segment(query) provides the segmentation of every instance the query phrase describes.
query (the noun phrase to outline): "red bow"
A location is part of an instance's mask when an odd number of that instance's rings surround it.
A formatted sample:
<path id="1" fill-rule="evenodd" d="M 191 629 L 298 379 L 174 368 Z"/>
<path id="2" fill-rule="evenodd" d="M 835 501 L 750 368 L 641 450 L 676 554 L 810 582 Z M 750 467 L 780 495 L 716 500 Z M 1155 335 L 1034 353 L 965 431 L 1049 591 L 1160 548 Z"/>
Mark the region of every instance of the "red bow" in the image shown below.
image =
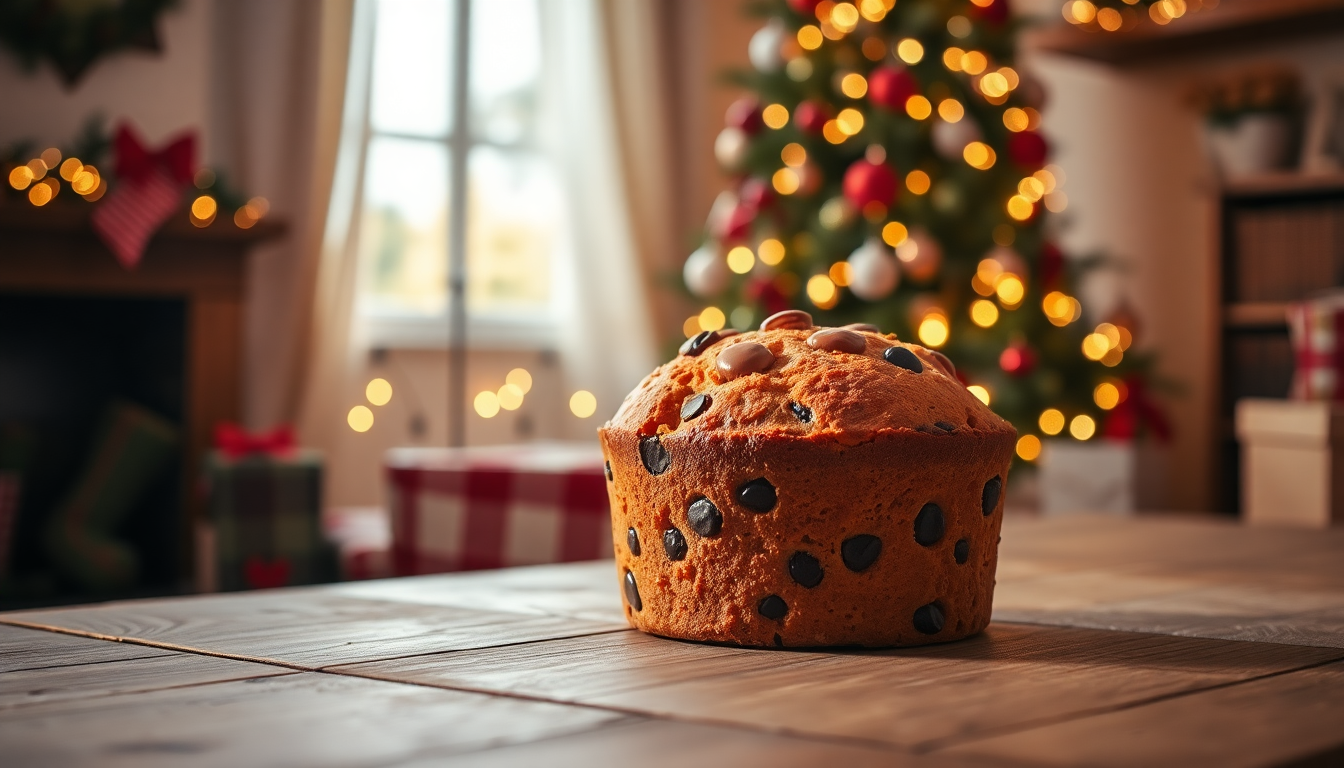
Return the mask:
<path id="1" fill-rule="evenodd" d="M 277 457 L 292 453 L 296 446 L 294 431 L 291 425 L 282 425 L 268 432 L 256 433 L 249 433 L 236 423 L 220 423 L 215 429 L 214 446 L 232 460 L 246 455 L 262 453 Z"/>
<path id="2" fill-rule="evenodd" d="M 194 131 L 181 134 L 160 150 L 153 152 L 149 151 L 140 138 L 128 125 L 123 123 L 119 125 L 113 140 L 116 173 L 119 178 L 140 184 L 157 169 L 161 169 L 173 180 L 184 185 L 192 182 L 195 171 L 196 137 Z"/>
<path id="3" fill-rule="evenodd" d="M 1146 388 L 1142 380 L 1136 377 L 1131 377 L 1124 382 L 1127 394 L 1124 400 L 1108 414 L 1103 429 L 1104 437 L 1116 439 L 1132 439 L 1141 427 L 1150 429 L 1160 442 L 1167 442 L 1171 439 L 1172 429 L 1165 413 L 1157 403 L 1148 396 Z"/>

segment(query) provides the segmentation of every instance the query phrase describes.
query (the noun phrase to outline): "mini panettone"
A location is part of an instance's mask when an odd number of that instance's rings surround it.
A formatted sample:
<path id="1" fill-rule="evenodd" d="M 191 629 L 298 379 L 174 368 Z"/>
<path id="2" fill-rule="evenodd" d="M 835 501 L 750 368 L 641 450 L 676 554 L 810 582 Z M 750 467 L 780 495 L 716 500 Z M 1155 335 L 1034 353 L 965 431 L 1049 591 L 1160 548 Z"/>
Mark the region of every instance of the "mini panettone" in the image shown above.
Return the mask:
<path id="1" fill-rule="evenodd" d="M 706 331 L 687 341 L 677 359 L 656 369 L 627 397 L 617 413 L 599 432 L 605 457 L 617 564 L 629 622 L 643 631 L 662 636 L 751 646 L 914 645 L 958 639 L 980 632 L 990 622 L 1004 490 L 1016 438 L 1015 430 L 965 389 L 945 356 L 864 325 L 817 329 L 808 313 L 793 310 L 769 317 L 758 332 Z"/>

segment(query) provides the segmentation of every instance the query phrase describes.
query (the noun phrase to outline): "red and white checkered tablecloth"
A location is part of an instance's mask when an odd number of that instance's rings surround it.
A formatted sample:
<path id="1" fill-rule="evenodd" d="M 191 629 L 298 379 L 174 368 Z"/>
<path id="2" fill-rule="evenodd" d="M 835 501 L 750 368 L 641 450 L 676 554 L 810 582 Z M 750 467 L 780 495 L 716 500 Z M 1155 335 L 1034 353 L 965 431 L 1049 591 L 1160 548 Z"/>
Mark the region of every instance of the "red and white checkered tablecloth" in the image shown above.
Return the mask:
<path id="1" fill-rule="evenodd" d="M 386 461 L 392 529 L 392 567 L 397 576 L 598 559 L 613 554 L 609 507 L 601 449 L 592 443 L 538 443 L 525 445 L 470 448 L 399 448 L 388 451 Z"/>

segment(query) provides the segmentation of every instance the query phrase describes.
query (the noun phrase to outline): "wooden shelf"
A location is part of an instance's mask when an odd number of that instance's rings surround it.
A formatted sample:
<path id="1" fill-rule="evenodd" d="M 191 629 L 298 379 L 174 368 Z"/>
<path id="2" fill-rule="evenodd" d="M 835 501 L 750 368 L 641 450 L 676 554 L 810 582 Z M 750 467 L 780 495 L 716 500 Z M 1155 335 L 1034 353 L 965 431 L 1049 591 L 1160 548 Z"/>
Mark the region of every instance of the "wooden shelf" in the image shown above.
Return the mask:
<path id="1" fill-rule="evenodd" d="M 95 206 L 76 198 L 60 199 L 40 208 L 11 197 L 0 196 L 0 229 L 38 234 L 45 232 L 54 234 L 93 233 L 89 220 Z M 200 228 L 190 224 L 188 208 L 184 205 L 181 210 L 173 214 L 155 234 L 151 240 L 163 238 L 218 242 L 231 242 L 252 244 L 277 238 L 285 233 L 286 228 L 283 222 L 273 218 L 264 219 L 248 229 L 238 228 L 228 215 L 219 216 L 208 227 Z"/>
<path id="2" fill-rule="evenodd" d="M 1239 45 L 1330 33 L 1344 29 L 1344 0 L 1223 0 L 1217 7 L 1193 12 L 1164 26 L 1143 17 L 1132 29 L 1114 32 L 1091 31 L 1060 21 L 1028 32 L 1026 43 L 1030 48 L 1075 56 L 1118 65 L 1142 63 L 1163 57 L 1230 50 Z"/>
<path id="3" fill-rule="evenodd" d="M 1344 173 L 1313 175 L 1292 172 L 1284 172 L 1272 174 L 1223 180 L 1221 188 L 1222 197 L 1229 199 L 1269 198 L 1319 194 L 1344 193 Z"/>
<path id="4" fill-rule="evenodd" d="M 1279 302 L 1265 302 L 1263 303 L 1245 303 L 1225 305 L 1223 312 L 1224 327 L 1232 330 L 1253 329 L 1286 329 L 1288 304 Z"/>

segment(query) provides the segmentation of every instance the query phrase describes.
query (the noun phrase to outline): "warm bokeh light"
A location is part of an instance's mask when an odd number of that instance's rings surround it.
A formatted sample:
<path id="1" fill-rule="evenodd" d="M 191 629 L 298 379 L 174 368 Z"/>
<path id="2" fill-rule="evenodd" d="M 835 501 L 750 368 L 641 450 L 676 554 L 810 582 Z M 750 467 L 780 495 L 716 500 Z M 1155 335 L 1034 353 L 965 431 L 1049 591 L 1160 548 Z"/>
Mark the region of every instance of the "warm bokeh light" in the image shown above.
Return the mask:
<path id="1" fill-rule="evenodd" d="M 510 411 L 518 409 L 522 404 L 524 400 L 524 394 L 520 388 L 512 384 L 506 383 L 497 390 L 496 396 L 499 404 L 502 409 Z"/>
<path id="2" fill-rule="evenodd" d="M 995 291 L 1001 303 L 1007 308 L 1014 308 L 1020 305 L 1025 295 L 1025 286 L 1020 278 L 1012 274 L 1004 274 L 995 283 Z"/>
<path id="3" fill-rule="evenodd" d="M 595 413 L 597 406 L 597 402 L 595 397 L 591 392 L 584 390 L 579 390 L 574 392 L 569 401 L 569 406 L 572 414 L 579 418 L 587 418 L 591 416 Z"/>
<path id="4" fill-rule="evenodd" d="M 921 43 L 912 38 L 906 38 L 899 42 L 896 49 L 898 57 L 904 62 L 909 65 L 917 64 L 921 61 L 924 55 L 924 49 Z"/>
<path id="5" fill-rule="evenodd" d="M 1062 9 L 1062 14 L 1067 21 L 1074 24 L 1088 24 L 1096 17 L 1097 10 L 1095 5 L 1089 0 L 1072 0 L 1072 2 L 1066 2 Z"/>
<path id="6" fill-rule="evenodd" d="M 806 293 L 813 304 L 822 309 L 827 309 L 834 306 L 838 299 L 838 291 L 834 282 L 826 275 L 815 275 L 810 277 L 806 285 Z"/>
<path id="7" fill-rule="evenodd" d="M 961 70 L 961 62 L 965 52 L 961 49 L 957 47 L 949 47 L 944 53 L 942 58 L 944 66 L 951 71 L 956 72 Z"/>
<path id="8" fill-rule="evenodd" d="M 839 126 L 836 120 L 829 120 L 824 123 L 822 131 L 823 136 L 827 142 L 838 145 L 844 142 L 849 137 Z"/>
<path id="9" fill-rule="evenodd" d="M 858 23 L 860 15 L 856 6 L 848 2 L 842 2 L 835 5 L 830 16 L 830 23 L 839 31 L 845 33 L 851 32 Z"/>
<path id="10" fill-rule="evenodd" d="M 59 149 L 52 147 L 45 150 L 41 153 L 40 157 L 48 169 L 56 169 L 61 162 L 62 154 Z"/>
<path id="11" fill-rule="evenodd" d="M 1001 72 L 990 72 L 982 77 L 980 81 L 979 88 L 984 95 L 993 98 L 998 98 L 1006 95 L 1010 90 L 1007 78 Z"/>
<path id="12" fill-rule="evenodd" d="M 214 198 L 208 195 L 201 195 L 194 200 L 191 206 L 191 213 L 195 218 L 204 220 L 214 217 L 217 211 L 217 204 Z"/>
<path id="13" fill-rule="evenodd" d="M 1042 302 L 1042 308 L 1044 313 L 1053 325 L 1062 327 L 1077 319 L 1081 316 L 1081 306 L 1076 299 L 1058 291 L 1052 291 L 1045 296 Z"/>
<path id="14" fill-rule="evenodd" d="M 370 403 L 376 406 L 383 406 L 390 402 L 393 392 L 391 384 L 385 379 L 380 377 L 372 379 L 366 386 L 365 392 L 366 398 Z"/>
<path id="15" fill-rule="evenodd" d="M 913 194 L 918 195 L 922 195 L 928 192 L 931 186 L 931 180 L 927 173 L 921 170 L 915 170 L 906 175 L 905 182 L 907 189 Z"/>
<path id="16" fill-rule="evenodd" d="M 11 170 L 8 177 L 8 181 L 13 188 L 20 191 L 25 189 L 31 184 L 34 179 L 34 175 L 29 167 L 25 165 L 20 165 Z"/>
<path id="17" fill-rule="evenodd" d="M 1123 350 L 1119 347 L 1113 347 L 1101 358 L 1100 362 L 1107 367 L 1114 367 L 1122 361 L 1123 357 Z"/>
<path id="18" fill-rule="evenodd" d="M 54 196 L 50 185 L 42 183 L 36 183 L 29 190 L 28 197 L 31 203 L 36 206 L 42 206 L 50 202 Z"/>
<path id="19" fill-rule="evenodd" d="M 1108 347 L 1119 347 L 1121 340 L 1119 330 L 1115 325 L 1108 322 L 1104 322 L 1095 327 L 1095 332 L 1105 336 L 1108 342 Z"/>
<path id="20" fill-rule="evenodd" d="M 861 112 L 852 108 L 846 108 L 837 115 L 836 123 L 840 130 L 847 135 L 851 136 L 857 134 L 863 129 L 864 123 L 864 118 Z"/>
<path id="21" fill-rule="evenodd" d="M 863 18 L 871 22 L 880 22 L 885 16 L 889 9 L 887 4 L 882 0 L 861 0 L 858 5 L 859 11 Z"/>
<path id="22" fill-rule="evenodd" d="M 1107 381 L 1097 385 L 1094 390 L 1093 394 L 1093 398 L 1096 405 L 1103 410 L 1110 410 L 1116 407 L 1121 401 L 1121 393 L 1119 387 L 1114 383 Z"/>
<path id="23" fill-rule="evenodd" d="M 968 37 L 973 31 L 973 25 L 967 17 L 962 15 L 954 15 L 948 21 L 946 27 L 950 34 L 960 39 Z"/>
<path id="24" fill-rule="evenodd" d="M 683 324 L 683 333 L 686 338 L 690 338 L 701 332 L 699 321 L 699 314 L 688 317 Z"/>
<path id="25" fill-rule="evenodd" d="M 728 253 L 726 257 L 727 264 L 730 270 L 737 274 L 745 274 L 751 270 L 755 262 L 755 257 L 751 249 L 745 246 L 734 246 Z"/>
<path id="26" fill-rule="evenodd" d="M 1056 190 L 1047 194 L 1044 198 L 1045 207 L 1052 213 L 1059 213 L 1067 209 L 1068 201 L 1066 194 L 1061 191 Z"/>
<path id="27" fill-rule="evenodd" d="M 908 237 L 908 230 L 906 226 L 898 221 L 890 221 L 882 228 L 882 235 L 883 241 L 894 248 L 900 246 Z"/>
<path id="28" fill-rule="evenodd" d="M 83 196 L 86 201 L 91 202 L 95 202 L 102 198 L 108 189 L 106 180 L 98 179 L 98 186 L 93 190 Z M 87 170 L 90 166 L 86 166 Z"/>
<path id="29" fill-rule="evenodd" d="M 1032 174 L 1032 177 L 1042 183 L 1043 194 L 1048 194 L 1054 191 L 1057 185 L 1056 177 L 1049 170 L 1041 169 Z"/>
<path id="30" fill-rule="evenodd" d="M 977 51 L 968 51 L 961 57 L 961 70 L 971 75 L 977 75 L 983 72 L 988 66 L 988 60 L 984 53 Z"/>
<path id="31" fill-rule="evenodd" d="M 84 195 L 88 195 L 96 191 L 101 181 L 93 166 L 82 166 L 74 175 L 71 181 L 72 188 L 77 194 Z"/>
<path id="32" fill-rule="evenodd" d="M 949 327 L 946 319 L 941 315 L 936 313 L 925 316 L 919 325 L 917 333 L 920 340 L 925 346 L 936 348 L 942 346 L 947 342 L 949 335 Z"/>
<path id="33" fill-rule="evenodd" d="M 880 61 L 886 56 L 887 50 L 886 45 L 881 38 L 874 36 L 870 36 L 863 41 L 861 48 L 863 55 L 868 59 L 875 62 Z"/>
<path id="34" fill-rule="evenodd" d="M 821 46 L 824 39 L 820 28 L 815 25 L 806 25 L 798 30 L 796 37 L 799 45 L 806 50 L 815 50 Z"/>
<path id="35" fill-rule="evenodd" d="M 961 103 L 955 99 L 948 98 L 941 101 L 938 106 L 938 111 L 940 118 L 949 123 L 955 123 L 959 121 L 963 118 L 965 110 Z"/>
<path id="36" fill-rule="evenodd" d="M 477 414 L 483 418 L 491 418 L 498 414 L 500 410 L 500 406 L 497 394 L 494 391 L 486 390 L 478 393 L 473 400 L 473 407 Z"/>
<path id="37" fill-rule="evenodd" d="M 1089 439 L 1095 434 L 1096 428 L 1095 422 L 1089 415 L 1077 415 L 1069 424 L 1070 433 L 1076 440 L 1085 441 Z"/>
<path id="38" fill-rule="evenodd" d="M 361 405 L 356 405 L 349 410 L 347 417 L 347 423 L 353 431 L 361 433 L 366 432 L 374 425 L 374 416 L 372 411 L 367 406 Z"/>
<path id="39" fill-rule="evenodd" d="M 832 264 L 828 271 L 828 275 L 832 282 L 841 287 L 847 286 L 851 283 L 852 271 L 851 265 L 846 261 L 840 261 Z"/>
<path id="40" fill-rule="evenodd" d="M 1038 425 L 1044 434 L 1052 436 L 1057 435 L 1064 429 L 1066 422 L 1064 414 L 1057 409 L 1052 408 L 1044 410 L 1038 420 Z"/>
<path id="41" fill-rule="evenodd" d="M 1034 206 L 1032 202 L 1026 198 L 1020 195 L 1013 195 L 1008 201 L 1006 207 L 1007 211 L 1012 218 L 1019 221 L 1023 221 L 1031 217 L 1034 211 Z"/>
<path id="42" fill-rule="evenodd" d="M 1123 18 L 1118 10 L 1111 8 L 1103 8 L 1098 11 L 1096 19 L 1099 25 L 1105 30 L 1109 32 L 1113 32 L 1119 30 L 1123 24 Z"/>
<path id="43" fill-rule="evenodd" d="M 533 379 L 529 371 L 523 368 L 514 368 L 508 372 L 505 378 L 506 383 L 510 384 L 516 387 L 524 394 L 530 392 L 533 384 Z"/>
<path id="44" fill-rule="evenodd" d="M 1024 177 L 1018 184 L 1018 193 L 1032 202 L 1038 201 L 1045 193 L 1043 182 L 1034 177 Z"/>
<path id="45" fill-rule="evenodd" d="M 985 405 L 990 405 L 990 394 L 987 388 L 979 385 L 971 385 L 967 387 L 968 391 Z"/>
<path id="46" fill-rule="evenodd" d="M 1016 452 L 1019 457 L 1026 461 L 1033 461 L 1037 459 L 1041 452 L 1042 445 L 1040 439 L 1033 435 L 1024 435 L 1017 440 L 1016 448 Z"/>
<path id="47" fill-rule="evenodd" d="M 786 255 L 786 250 L 784 245 L 780 240 L 773 238 L 765 238 L 759 245 L 757 251 L 757 255 L 761 262 L 767 265 L 772 266 L 780 264 Z"/>
<path id="48" fill-rule="evenodd" d="M 782 105 L 777 103 L 766 106 L 762 112 L 762 121 L 769 127 L 773 129 L 779 129 L 788 124 L 789 118 L 789 111 Z"/>
<path id="49" fill-rule="evenodd" d="M 856 73 L 848 73 L 841 80 L 840 90 L 846 96 L 852 99 L 859 99 L 866 95 L 868 88 L 867 80 L 861 75 Z"/>
<path id="50" fill-rule="evenodd" d="M 1123 351 L 1127 351 L 1133 343 L 1133 334 L 1126 328 L 1121 326 L 1117 328 L 1119 335 L 1119 348 Z"/>
<path id="51" fill-rule="evenodd" d="M 1084 337 L 1081 346 L 1084 356 L 1093 361 L 1100 361 L 1110 350 L 1109 342 L 1104 335 L 1097 333 L 1093 333 Z"/>
<path id="52" fill-rule="evenodd" d="M 716 331 L 722 329 L 726 323 L 726 317 L 724 312 L 717 307 L 713 306 L 709 306 L 702 310 L 698 318 L 700 329 L 704 331 Z"/>
<path id="53" fill-rule="evenodd" d="M 971 318 L 975 324 L 983 328 L 988 328 L 993 326 L 999 318 L 999 311 L 997 306 L 993 302 L 982 299 L 972 302 L 970 309 L 970 314 Z"/>
<path id="54" fill-rule="evenodd" d="M 910 117 L 917 120 L 923 120 L 929 117 L 932 113 L 932 106 L 929 100 L 923 96 L 919 95 L 915 95 L 908 98 L 905 105 L 905 110 Z"/>
<path id="55" fill-rule="evenodd" d="M 1024 110 L 1016 107 L 1005 110 L 1003 117 L 1003 122 L 1006 128 L 1013 132 L 1019 132 L 1027 130 L 1029 122 L 1027 114 Z"/>
<path id="56" fill-rule="evenodd" d="M 59 171 L 60 177 L 68 182 L 73 182 L 75 175 L 83 168 L 82 163 L 78 158 L 70 157 L 60 164 Z"/>
<path id="57" fill-rule="evenodd" d="M 772 185 L 776 192 L 782 195 L 790 195 L 797 191 L 800 185 L 800 180 L 798 174 L 794 169 L 785 167 L 775 172 L 772 177 Z"/>
<path id="58" fill-rule="evenodd" d="M 975 141 L 967 144 L 963 150 L 963 157 L 968 164 L 979 170 L 988 170 L 996 163 L 996 154 L 991 147 L 983 142 Z"/>
<path id="59" fill-rule="evenodd" d="M 39 158 L 33 158 L 26 165 L 29 169 L 34 180 L 38 180 L 44 178 L 49 169 L 43 161 Z"/>
<path id="60" fill-rule="evenodd" d="M 780 154 L 782 162 L 787 166 L 796 168 L 803 165 L 807 159 L 807 153 L 805 149 L 802 145 L 795 142 L 791 142 L 782 149 Z"/>

